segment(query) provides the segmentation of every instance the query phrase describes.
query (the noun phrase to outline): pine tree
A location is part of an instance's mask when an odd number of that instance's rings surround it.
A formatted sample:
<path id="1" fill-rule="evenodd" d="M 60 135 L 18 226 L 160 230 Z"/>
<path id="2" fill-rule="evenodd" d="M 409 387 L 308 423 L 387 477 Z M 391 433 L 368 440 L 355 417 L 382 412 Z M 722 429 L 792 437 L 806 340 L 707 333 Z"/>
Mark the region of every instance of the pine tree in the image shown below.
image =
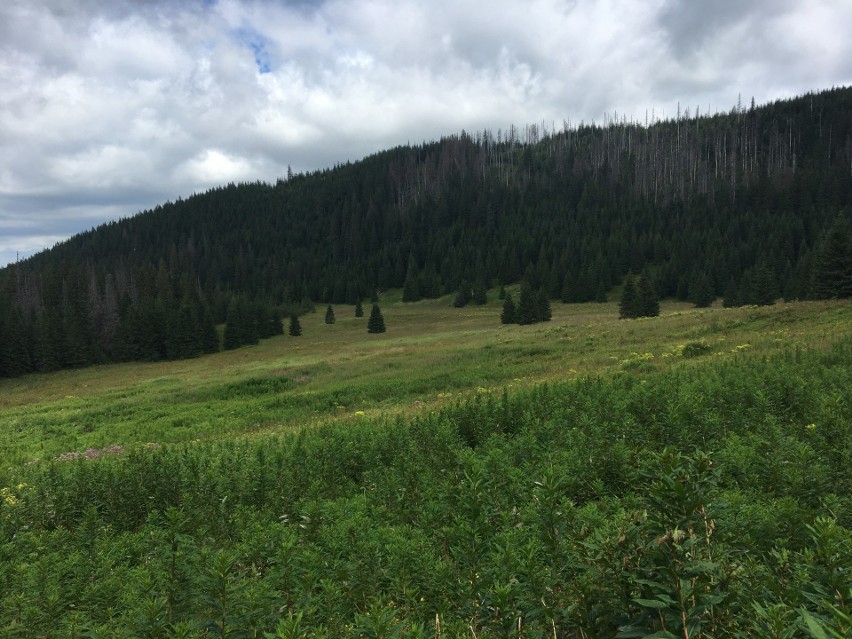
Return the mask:
<path id="1" fill-rule="evenodd" d="M 852 298 L 852 226 L 846 218 L 838 217 L 817 249 L 813 271 L 812 296 L 817 299 L 844 298 Z"/>
<path id="2" fill-rule="evenodd" d="M 546 290 L 542 288 L 538 290 L 535 296 L 535 321 L 538 322 L 549 321 L 552 317 L 550 302 Z"/>
<path id="3" fill-rule="evenodd" d="M 174 332 L 172 336 L 172 340 L 174 345 L 172 355 L 176 359 L 181 359 L 197 357 L 201 353 L 200 332 L 193 310 L 188 303 L 183 303 L 178 310 Z"/>
<path id="4" fill-rule="evenodd" d="M 291 314 L 290 319 L 288 332 L 290 336 L 301 336 L 302 331 L 300 323 L 297 314 Z"/>
<path id="5" fill-rule="evenodd" d="M 277 307 L 273 307 L 271 314 L 272 331 L 272 335 L 275 336 L 283 335 L 284 332 L 282 319 L 281 318 L 281 314 Z"/>
<path id="6" fill-rule="evenodd" d="M 360 300 L 358 300 L 355 305 L 355 309 L 354 311 L 355 317 L 363 317 L 364 314 L 362 304 Z"/>
<path id="7" fill-rule="evenodd" d="M 639 278 L 637 289 L 637 296 L 639 316 L 646 317 L 654 317 L 659 315 L 660 310 L 658 297 L 649 277 L 646 274 Z"/>
<path id="8" fill-rule="evenodd" d="M 201 352 L 205 354 L 215 353 L 219 351 L 219 337 L 215 327 L 212 314 L 209 307 L 205 304 L 201 312 L 200 340 Z"/>
<path id="9" fill-rule="evenodd" d="M 412 253 L 409 257 L 408 265 L 404 282 L 402 294 L 402 302 L 413 302 L 421 300 L 421 293 L 419 283 L 419 278 L 417 262 Z"/>
<path id="10" fill-rule="evenodd" d="M 459 308 L 464 307 L 471 300 L 471 288 L 469 282 L 466 280 L 462 280 L 452 306 Z"/>
<path id="11" fill-rule="evenodd" d="M 502 301 L 503 300 L 505 300 L 506 296 L 506 292 L 504 286 L 501 284 L 498 295 L 498 299 Z"/>
<path id="12" fill-rule="evenodd" d="M 633 274 L 628 274 L 624 282 L 621 299 L 619 305 L 619 317 L 622 319 L 631 319 L 639 316 L 639 303 L 635 280 Z"/>
<path id="13" fill-rule="evenodd" d="M 477 280 L 476 284 L 474 285 L 472 298 L 474 303 L 478 305 L 482 305 L 487 303 L 487 290 L 485 284 L 481 280 Z"/>
<path id="14" fill-rule="evenodd" d="M 330 303 L 327 307 L 325 315 L 325 324 L 335 324 L 335 316 L 334 311 Z"/>
<path id="15" fill-rule="evenodd" d="M 723 308 L 731 308 L 740 305 L 738 299 L 738 287 L 736 281 L 731 279 L 725 289 L 723 296 Z"/>
<path id="16" fill-rule="evenodd" d="M 421 298 L 419 291 L 419 287 L 416 278 L 412 277 L 407 277 L 404 283 L 402 294 L 402 302 L 412 302 L 419 301 Z"/>
<path id="17" fill-rule="evenodd" d="M 774 274 L 763 262 L 744 271 L 740 282 L 737 297 L 738 305 L 756 305 L 761 306 L 774 304 L 777 293 Z"/>
<path id="18" fill-rule="evenodd" d="M 239 317 L 235 301 L 233 299 L 228 306 L 223 338 L 223 346 L 224 350 L 229 350 L 237 348 L 241 345 L 239 326 Z"/>
<path id="19" fill-rule="evenodd" d="M 713 292 L 711 283 L 706 273 L 699 273 L 689 285 L 689 298 L 697 308 L 705 308 L 711 305 L 715 297 Z"/>
<path id="20" fill-rule="evenodd" d="M 516 309 L 511 294 L 506 294 L 500 318 L 502 324 L 512 324 L 516 323 Z"/>
<path id="21" fill-rule="evenodd" d="M 384 319 L 379 307 L 377 304 L 373 304 L 367 327 L 368 333 L 384 333 L 386 329 Z"/>
<path id="22" fill-rule="evenodd" d="M 515 317 L 517 323 L 523 325 L 531 324 L 537 321 L 536 306 L 536 294 L 530 285 L 525 280 L 521 287 L 519 303 L 516 308 Z"/>

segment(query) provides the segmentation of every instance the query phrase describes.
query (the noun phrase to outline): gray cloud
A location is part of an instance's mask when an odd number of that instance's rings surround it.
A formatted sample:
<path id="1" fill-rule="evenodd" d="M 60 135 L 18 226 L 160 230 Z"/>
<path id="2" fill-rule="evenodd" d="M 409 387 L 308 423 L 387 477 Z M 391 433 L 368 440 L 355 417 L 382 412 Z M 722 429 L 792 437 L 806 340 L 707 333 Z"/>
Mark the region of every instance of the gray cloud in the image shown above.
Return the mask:
<path id="1" fill-rule="evenodd" d="M 0 264 L 102 222 L 229 181 L 275 179 L 287 170 L 311 170 L 358 158 L 391 145 L 433 139 L 449 133 L 535 122 L 589 121 L 615 111 L 642 120 L 646 108 L 673 115 L 676 104 L 727 109 L 742 95 L 764 101 L 852 81 L 852 5 L 845 0 L 770 0 L 703 2 L 664 0 L 639 3 L 628 0 L 495 0 L 487 5 L 471 0 L 437 1 L 344 0 L 274 2 L 269 0 L 130 1 L 8 0 L 0 5 Z"/>

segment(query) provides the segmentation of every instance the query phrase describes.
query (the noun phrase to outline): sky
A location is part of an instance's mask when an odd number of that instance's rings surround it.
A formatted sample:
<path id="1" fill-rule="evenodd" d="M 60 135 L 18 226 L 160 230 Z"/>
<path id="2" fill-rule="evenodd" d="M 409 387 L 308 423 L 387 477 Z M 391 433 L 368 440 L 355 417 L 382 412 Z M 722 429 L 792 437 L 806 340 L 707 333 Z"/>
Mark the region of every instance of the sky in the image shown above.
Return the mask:
<path id="1" fill-rule="evenodd" d="M 277 0 L 0 0 L 0 267 L 93 227 L 227 182 L 273 181 L 287 173 L 322 169 L 398 145 L 432 140 L 462 131 L 504 130 L 511 124 L 600 122 L 615 113 L 644 123 L 647 113 L 670 118 L 680 109 L 727 111 L 739 101 L 761 103 L 852 83 L 852 0 Z"/>

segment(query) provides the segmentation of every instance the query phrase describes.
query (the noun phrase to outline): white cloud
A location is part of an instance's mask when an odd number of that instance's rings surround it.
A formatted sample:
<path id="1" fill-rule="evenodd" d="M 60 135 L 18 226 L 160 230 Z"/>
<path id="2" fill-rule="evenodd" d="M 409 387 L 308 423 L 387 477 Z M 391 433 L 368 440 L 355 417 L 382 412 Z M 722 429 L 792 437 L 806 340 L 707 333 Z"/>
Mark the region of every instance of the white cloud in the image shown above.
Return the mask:
<path id="1" fill-rule="evenodd" d="M 673 114 L 676 104 L 729 109 L 738 94 L 761 101 L 852 82 L 852 5 L 846 0 L 721 0 L 717 3 L 696 3 L 686 0 L 496 0 L 486 5 L 474 0 L 375 0 L 308 2 L 261 0 L 178 1 L 8 0 L 0 4 L 0 216 L 4 246 L 31 246 L 52 237 L 228 181 L 276 178 L 291 164 L 296 171 L 321 168 L 408 141 L 419 142 L 464 129 L 477 130 L 530 122 L 597 119 L 614 110 L 641 120 L 647 107 Z M 12 250 L 0 248 L 0 263 Z"/>

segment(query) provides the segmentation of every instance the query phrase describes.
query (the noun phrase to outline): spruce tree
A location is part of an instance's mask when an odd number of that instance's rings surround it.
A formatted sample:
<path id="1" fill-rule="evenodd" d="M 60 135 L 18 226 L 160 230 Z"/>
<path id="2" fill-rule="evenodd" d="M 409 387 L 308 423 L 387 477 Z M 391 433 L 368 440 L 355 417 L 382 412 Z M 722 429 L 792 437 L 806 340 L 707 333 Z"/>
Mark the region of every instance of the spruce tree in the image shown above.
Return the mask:
<path id="1" fill-rule="evenodd" d="M 327 307 L 325 315 L 325 324 L 335 324 L 335 316 L 334 311 L 330 303 Z"/>
<path id="2" fill-rule="evenodd" d="M 364 314 L 362 304 L 360 300 L 358 300 L 355 305 L 355 309 L 354 311 L 355 317 L 363 317 Z"/>
<path id="3" fill-rule="evenodd" d="M 212 314 L 209 307 L 205 304 L 201 312 L 200 340 L 202 353 L 207 354 L 219 352 L 219 336 L 215 327 Z"/>
<path id="4" fill-rule="evenodd" d="M 288 332 L 290 336 L 300 336 L 302 332 L 301 326 L 297 314 L 291 314 L 290 319 Z"/>
<path id="5" fill-rule="evenodd" d="M 417 262 L 413 255 L 410 255 L 402 292 L 402 302 L 414 302 L 421 300 L 421 293 L 419 283 L 419 278 Z"/>
<path id="6" fill-rule="evenodd" d="M 230 302 L 227 309 L 223 340 L 223 346 L 224 350 L 229 350 L 237 348 L 241 345 L 239 322 L 239 316 L 235 299 Z"/>
<path id="7" fill-rule="evenodd" d="M 471 300 L 471 288 L 469 282 L 462 280 L 452 306 L 459 308 L 464 307 Z"/>
<path id="8" fill-rule="evenodd" d="M 692 281 L 689 286 L 689 298 L 697 308 L 705 308 L 710 306 L 714 300 L 714 296 L 711 283 L 706 273 L 701 273 L 692 279 Z"/>
<path id="9" fill-rule="evenodd" d="M 536 306 L 536 294 L 530 285 L 525 280 L 521 287 L 519 303 L 516 308 L 515 317 L 517 323 L 523 325 L 531 324 L 537 321 Z"/>
<path id="10" fill-rule="evenodd" d="M 402 294 L 402 302 L 412 302 L 419 301 L 421 298 L 417 281 L 414 277 L 407 277 L 404 283 Z"/>
<path id="11" fill-rule="evenodd" d="M 660 311 L 658 297 L 649 276 L 644 275 L 639 278 L 637 289 L 638 309 L 639 313 L 638 316 L 647 317 L 653 317 L 658 316 Z"/>
<path id="12" fill-rule="evenodd" d="M 487 290 L 485 284 L 479 279 L 474 286 L 473 290 L 473 294 L 472 298 L 475 304 L 480 305 L 484 305 L 487 301 Z"/>
<path id="13" fill-rule="evenodd" d="M 535 321 L 537 322 L 550 321 L 552 315 L 550 303 L 546 290 L 542 288 L 538 290 L 535 296 Z"/>
<path id="14" fill-rule="evenodd" d="M 283 335 L 284 331 L 280 312 L 277 307 L 273 307 L 271 312 L 272 332 L 273 336 Z"/>
<path id="15" fill-rule="evenodd" d="M 600 279 L 597 289 L 595 297 L 595 301 L 599 303 L 606 303 L 608 300 L 607 292 L 607 288 L 602 279 L 601 281 Z"/>
<path id="16" fill-rule="evenodd" d="M 773 305 L 778 294 L 774 271 L 763 262 L 754 268 L 751 284 L 751 303 L 761 306 Z"/>
<path id="17" fill-rule="evenodd" d="M 639 304 L 635 280 L 632 274 L 628 274 L 624 282 L 621 299 L 619 303 L 619 317 L 622 319 L 631 319 L 639 316 Z"/>
<path id="18" fill-rule="evenodd" d="M 731 308 L 739 305 L 738 298 L 738 287 L 736 281 L 731 279 L 725 289 L 723 297 L 723 308 Z"/>
<path id="19" fill-rule="evenodd" d="M 845 298 L 852 298 L 852 226 L 846 218 L 838 217 L 816 250 L 815 263 L 813 268 L 812 297 L 816 299 Z"/>
<path id="20" fill-rule="evenodd" d="M 373 304 L 367 327 L 368 333 L 384 333 L 386 329 L 383 316 L 378 305 L 377 304 Z"/>
<path id="21" fill-rule="evenodd" d="M 500 318 L 502 324 L 511 324 L 516 323 L 516 309 L 511 294 L 506 294 Z"/>
<path id="22" fill-rule="evenodd" d="M 501 284 L 498 295 L 498 299 L 502 301 L 503 300 L 505 300 L 506 296 L 506 292 L 504 286 Z"/>
<path id="23" fill-rule="evenodd" d="M 201 353 L 200 332 L 193 309 L 188 303 L 183 303 L 179 308 L 172 337 L 173 347 L 172 356 L 176 359 L 183 359 L 196 357 Z"/>

